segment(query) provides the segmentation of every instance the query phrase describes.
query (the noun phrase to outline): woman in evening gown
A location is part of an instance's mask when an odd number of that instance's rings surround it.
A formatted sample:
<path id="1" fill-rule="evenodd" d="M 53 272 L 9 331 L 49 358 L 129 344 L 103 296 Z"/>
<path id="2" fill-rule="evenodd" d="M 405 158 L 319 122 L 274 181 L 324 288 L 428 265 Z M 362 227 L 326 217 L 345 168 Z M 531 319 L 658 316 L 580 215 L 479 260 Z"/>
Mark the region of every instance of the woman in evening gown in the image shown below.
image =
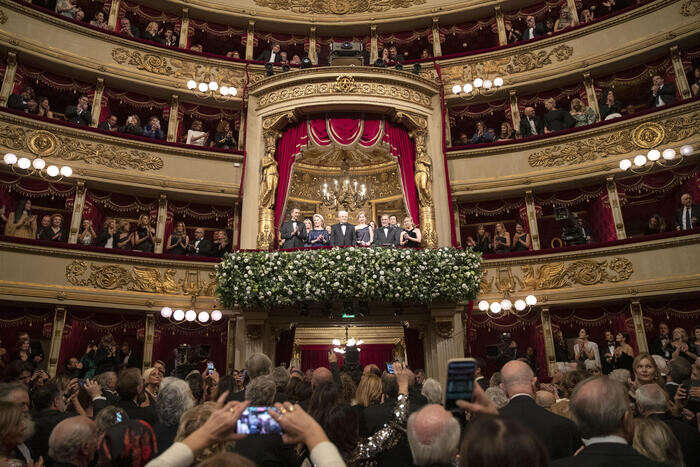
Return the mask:
<path id="1" fill-rule="evenodd" d="M 358 215 L 358 224 L 355 226 L 358 246 L 371 246 L 373 239 L 373 230 L 371 226 L 367 224 L 367 220 L 366 216 L 362 211 Z"/>
<path id="2" fill-rule="evenodd" d="M 329 239 L 330 237 L 328 232 L 324 226 L 324 218 L 319 214 L 313 214 L 313 229 L 307 232 L 307 243 L 310 248 L 316 248 L 324 246 L 329 244 Z"/>

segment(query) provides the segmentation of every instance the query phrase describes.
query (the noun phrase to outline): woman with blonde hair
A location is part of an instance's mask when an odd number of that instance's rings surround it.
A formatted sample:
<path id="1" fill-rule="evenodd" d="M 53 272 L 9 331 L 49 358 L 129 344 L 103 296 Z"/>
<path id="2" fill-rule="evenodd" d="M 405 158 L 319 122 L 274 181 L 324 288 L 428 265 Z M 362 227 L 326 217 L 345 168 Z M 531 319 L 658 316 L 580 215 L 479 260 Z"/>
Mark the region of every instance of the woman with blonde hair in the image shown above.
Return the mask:
<path id="1" fill-rule="evenodd" d="M 180 221 L 176 223 L 175 230 L 170 235 L 166 247 L 166 251 L 171 254 L 178 255 L 186 255 L 189 244 L 189 237 L 186 231 L 186 226 L 184 222 Z"/>
<path id="2" fill-rule="evenodd" d="M 673 349 L 672 358 L 677 358 L 675 357 L 681 356 L 687 359 L 692 363 L 699 357 L 690 350 L 688 343 L 688 335 L 686 331 L 682 327 L 678 327 L 673 330 L 672 334 L 672 338 L 671 345 Z"/>
<path id="3" fill-rule="evenodd" d="M 597 122 L 597 116 L 594 110 L 589 106 L 585 106 L 580 98 L 576 98 L 571 101 L 570 110 L 570 115 L 574 118 L 575 122 L 574 127 L 579 127 L 588 125 Z"/>
<path id="4" fill-rule="evenodd" d="M 508 122 L 502 122 L 500 129 L 500 134 L 496 137 L 496 141 L 501 141 L 514 139 L 515 135 L 515 131 L 513 130 L 512 125 Z"/>
<path id="5" fill-rule="evenodd" d="M 5 401 L 0 401 L 0 465 L 6 466 L 25 465 L 33 465 L 29 463 L 32 459 L 19 459 L 12 457 L 14 453 L 20 453 L 24 456 L 25 454 L 16 448 L 33 435 L 33 424 L 28 416 L 24 416 L 21 405 Z M 24 450 L 28 452 L 25 446 Z"/>
<path id="6" fill-rule="evenodd" d="M 157 401 L 159 389 L 163 378 L 163 376 L 158 368 L 150 367 L 144 371 L 143 375 L 144 387 L 144 392 L 148 399 L 148 406 L 154 406 Z"/>
<path id="7" fill-rule="evenodd" d="M 121 249 L 129 249 L 132 245 L 132 232 L 130 231 L 131 225 L 130 221 L 126 219 L 122 219 L 119 223 L 119 227 L 116 236 L 116 248 Z"/>
<path id="8" fill-rule="evenodd" d="M 158 24 L 155 22 L 149 22 L 146 27 L 143 38 L 154 42 L 162 42 L 162 39 L 160 35 Z"/>
<path id="9" fill-rule="evenodd" d="M 382 385 L 380 377 L 374 374 L 368 373 L 370 374 L 363 375 L 357 388 L 356 395 L 356 399 L 358 406 L 367 407 L 374 405 L 378 405 L 381 401 L 382 391 Z"/>
<path id="10" fill-rule="evenodd" d="M 307 243 L 304 245 L 311 248 L 318 248 L 329 244 L 330 237 L 328 229 L 324 225 L 324 219 L 321 214 L 315 213 L 312 218 L 313 224 L 313 228 L 307 232 Z"/>
<path id="11" fill-rule="evenodd" d="M 510 233 L 505 229 L 504 224 L 499 222 L 495 224 L 494 230 L 493 251 L 496 253 L 504 253 L 510 251 L 511 246 L 511 242 Z"/>
<path id="12" fill-rule="evenodd" d="M 144 213 L 139 217 L 139 221 L 133 237 L 133 249 L 138 251 L 151 253 L 154 251 L 155 239 L 155 229 L 150 224 L 150 216 Z"/>
<path id="13" fill-rule="evenodd" d="M 633 362 L 632 366 L 634 375 L 634 379 L 630 389 L 630 393 L 632 396 L 638 387 L 647 384 L 659 384 L 660 372 L 653 357 L 648 352 L 644 352 L 637 355 Z"/>
<path id="14" fill-rule="evenodd" d="M 358 224 L 355 226 L 357 239 L 356 241 L 359 246 L 369 246 L 373 243 L 374 233 L 371 227 L 367 223 L 367 218 L 364 212 L 360 212 L 358 215 Z"/>
<path id="15" fill-rule="evenodd" d="M 403 230 L 400 237 L 400 245 L 411 248 L 420 248 L 422 240 L 422 234 L 419 228 L 415 226 L 411 217 L 404 217 L 403 226 Z"/>
<path id="16" fill-rule="evenodd" d="M 633 448 L 649 459 L 669 465 L 680 467 L 684 467 L 685 465 L 679 441 L 667 425 L 663 421 L 650 418 L 636 418 L 634 422 Z"/>
<path id="17" fill-rule="evenodd" d="M 554 32 L 557 32 L 561 30 L 571 26 L 574 24 L 570 10 L 568 7 L 565 6 L 561 8 L 559 18 L 555 21 L 554 28 Z"/>
<path id="18" fill-rule="evenodd" d="M 200 428 L 211 416 L 217 409 L 217 404 L 213 402 L 206 402 L 195 406 L 183 413 L 180 419 L 180 422 L 174 442 L 181 442 L 190 435 Z M 228 442 L 222 442 L 213 444 L 197 454 L 194 462 L 196 463 L 210 457 L 219 452 L 228 450 Z"/>

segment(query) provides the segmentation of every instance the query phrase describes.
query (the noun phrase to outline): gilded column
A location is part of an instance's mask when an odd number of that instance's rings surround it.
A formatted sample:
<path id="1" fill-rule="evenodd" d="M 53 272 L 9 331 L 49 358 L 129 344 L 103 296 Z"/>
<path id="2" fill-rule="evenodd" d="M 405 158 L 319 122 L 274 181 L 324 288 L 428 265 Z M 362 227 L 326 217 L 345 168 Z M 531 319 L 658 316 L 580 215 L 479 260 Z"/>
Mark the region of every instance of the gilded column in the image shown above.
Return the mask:
<path id="1" fill-rule="evenodd" d="M 636 339 L 639 353 L 645 352 L 649 352 L 644 323 L 642 307 L 639 301 L 635 300 L 630 303 L 630 311 L 633 321 Z"/>
<path id="2" fill-rule="evenodd" d="M 188 49 L 189 31 L 189 23 L 188 8 L 182 8 L 182 15 L 180 31 L 179 42 L 179 47 L 183 49 Z"/>
<path id="3" fill-rule="evenodd" d="M 503 12 L 500 5 L 499 5 L 494 8 L 495 9 L 495 13 L 497 29 L 499 42 L 499 45 L 504 46 L 502 45 L 507 45 L 507 36 L 506 32 L 504 19 Z"/>
<path id="4" fill-rule="evenodd" d="M 618 240 L 627 239 L 626 234 L 617 187 L 613 177 L 611 176 L 606 178 L 606 186 L 608 194 L 608 199 L 612 213 Z"/>
<path id="5" fill-rule="evenodd" d="M 15 78 L 18 64 L 17 61 L 17 56 L 15 52 L 8 52 L 7 57 L 7 62 L 2 84 L 0 91 L 0 105 L 5 106 L 9 97 L 13 91 Z"/>
<path id="6" fill-rule="evenodd" d="M 462 247 L 461 238 L 461 228 L 460 224 L 459 205 L 455 202 L 452 207 L 452 210 L 456 235 L 457 247 Z"/>
<path id="7" fill-rule="evenodd" d="M 371 29 L 370 44 L 370 55 L 369 64 L 371 67 L 379 57 L 379 51 L 377 31 L 377 26 L 373 24 L 370 28 Z"/>
<path id="8" fill-rule="evenodd" d="M 97 127 L 99 123 L 102 105 L 102 99 L 104 91 L 104 79 L 98 77 L 92 103 L 92 118 L 91 127 Z"/>
<path id="9" fill-rule="evenodd" d="M 520 116 L 517 98 L 517 94 L 515 90 L 511 89 L 509 92 L 509 101 L 511 112 L 511 116 L 513 128 L 519 135 L 520 129 Z"/>
<path id="10" fill-rule="evenodd" d="M 116 29 L 121 0 L 112 0 L 108 21 L 108 30 L 115 31 Z"/>
<path id="11" fill-rule="evenodd" d="M 163 253 L 164 249 L 165 238 L 164 238 L 167 219 L 167 211 L 168 201 L 165 193 L 161 193 L 159 197 L 156 230 L 156 235 L 154 249 L 154 253 Z"/>
<path id="12" fill-rule="evenodd" d="M 579 23 L 578 13 L 576 4 L 576 0 L 567 0 L 567 5 L 570 11 L 571 15 L 572 22 L 574 25 L 578 25 Z"/>
<path id="13" fill-rule="evenodd" d="M 540 243 L 540 239 L 538 230 L 537 213 L 532 190 L 528 190 L 525 194 L 525 202 L 528 220 L 528 225 L 530 233 L 532 245 L 533 250 L 538 250 L 541 248 Z"/>
<path id="14" fill-rule="evenodd" d="M 435 218 L 432 188 L 433 179 L 432 172 L 432 161 L 427 152 L 427 131 L 421 128 L 413 132 L 416 150 L 415 169 L 415 173 L 414 177 L 418 193 L 420 220 L 420 227 L 422 235 L 422 243 L 429 248 L 437 248 L 438 244 L 438 237 L 435 225 Z"/>
<path id="15" fill-rule="evenodd" d="M 309 43 L 309 48 L 308 57 L 314 66 L 318 64 L 318 59 L 316 47 L 316 26 L 310 26 Z"/>
<path id="16" fill-rule="evenodd" d="M 592 78 L 590 72 L 585 72 L 583 75 L 583 81 L 589 106 L 594 110 L 597 116 L 598 120 L 601 120 L 601 116 L 593 79 Z"/>
<path id="17" fill-rule="evenodd" d="M 77 183 L 71 219 L 68 241 L 69 244 L 73 244 L 77 243 L 77 238 L 81 223 L 84 208 L 86 193 L 86 189 L 84 181 L 80 180 Z"/>
<path id="18" fill-rule="evenodd" d="M 152 366 L 154 341 L 155 335 L 155 315 L 149 312 L 146 316 L 144 334 L 143 364 L 142 371 L 144 371 Z"/>
<path id="19" fill-rule="evenodd" d="M 548 374 L 551 377 L 554 373 L 556 365 L 556 358 L 550 312 L 549 308 L 542 308 L 540 315 L 541 319 L 542 330 L 545 347 L 545 351 Z"/>
<path id="20" fill-rule="evenodd" d="M 226 366 L 226 374 L 232 374 L 234 369 L 236 368 L 235 356 L 236 330 L 236 318 L 231 316 L 228 320 L 227 329 Z"/>
<path id="21" fill-rule="evenodd" d="M 691 91 L 685 72 L 680 54 L 680 50 L 677 44 L 669 49 L 675 77 L 676 86 L 683 100 L 692 97 Z"/>
<path id="22" fill-rule="evenodd" d="M 47 367 L 47 372 L 50 378 L 55 378 L 57 371 L 57 367 L 65 324 L 67 315 L 67 311 L 65 307 L 57 306 L 55 312 L 53 320 L 52 335 L 50 345 L 49 357 Z"/>
<path id="23" fill-rule="evenodd" d="M 254 36 L 254 27 L 255 21 L 249 20 L 246 40 L 246 44 L 245 59 L 248 60 L 253 60 L 254 44 L 255 37 Z"/>
<path id="24" fill-rule="evenodd" d="M 441 48 L 440 36 L 439 27 L 439 18 L 434 16 L 432 26 L 433 50 L 433 56 L 438 57 L 442 55 Z"/>
<path id="25" fill-rule="evenodd" d="M 179 119 L 178 115 L 179 111 L 179 96 L 175 95 L 171 95 L 171 101 L 168 125 L 167 142 L 175 142 L 177 138 L 177 134 Z"/>
<path id="26" fill-rule="evenodd" d="M 273 130 L 269 130 L 264 133 L 264 149 L 265 153 L 261 162 L 261 179 L 259 203 L 259 226 L 257 240 L 257 249 L 267 250 L 272 248 L 274 244 L 274 234 L 275 230 L 274 221 L 274 210 L 276 191 L 279 178 L 278 166 L 274 156 L 276 148 L 276 142 L 280 135 L 279 131 Z"/>

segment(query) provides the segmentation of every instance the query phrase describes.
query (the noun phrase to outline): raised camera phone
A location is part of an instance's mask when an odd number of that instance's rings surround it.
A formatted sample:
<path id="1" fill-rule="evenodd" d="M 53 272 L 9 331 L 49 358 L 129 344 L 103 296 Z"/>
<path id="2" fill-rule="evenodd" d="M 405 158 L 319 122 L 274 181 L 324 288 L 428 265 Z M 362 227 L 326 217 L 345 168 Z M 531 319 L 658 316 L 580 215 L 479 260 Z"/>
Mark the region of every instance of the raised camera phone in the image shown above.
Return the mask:
<path id="1" fill-rule="evenodd" d="M 386 364 L 387 372 L 391 374 L 394 374 L 394 370 L 393 363 L 389 363 L 387 362 Z"/>
<path id="2" fill-rule="evenodd" d="M 122 415 L 120 411 L 117 411 L 115 415 L 115 418 L 117 423 L 121 423 L 123 419 L 122 420 Z"/>
<path id="3" fill-rule="evenodd" d="M 237 423 L 237 434 L 283 434 L 281 426 L 269 415 L 268 410 L 278 411 L 273 407 L 248 407 L 243 412 Z"/>
<path id="4" fill-rule="evenodd" d="M 214 363 L 212 362 L 208 362 L 207 365 L 208 374 L 213 374 L 214 368 Z"/>
<path id="5" fill-rule="evenodd" d="M 474 384 L 474 375 L 476 367 L 476 361 L 472 358 L 460 358 L 449 360 L 447 370 L 447 378 L 445 400 L 445 407 L 448 411 L 457 409 L 456 401 L 459 400 L 471 401 L 473 396 Z"/>

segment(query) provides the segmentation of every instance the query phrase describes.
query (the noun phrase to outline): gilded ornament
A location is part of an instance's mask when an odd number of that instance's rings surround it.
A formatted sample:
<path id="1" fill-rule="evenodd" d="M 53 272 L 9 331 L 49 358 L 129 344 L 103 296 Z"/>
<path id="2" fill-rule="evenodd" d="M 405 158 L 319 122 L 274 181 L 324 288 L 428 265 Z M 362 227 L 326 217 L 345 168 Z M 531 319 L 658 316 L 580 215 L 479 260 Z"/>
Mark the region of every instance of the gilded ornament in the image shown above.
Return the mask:
<path id="1" fill-rule="evenodd" d="M 404 8 L 425 4 L 427 0 L 253 0 L 257 6 L 268 8 L 275 10 L 286 10 L 301 14 L 321 14 L 344 15 L 349 14 L 383 12 L 393 9 Z"/>
<path id="2" fill-rule="evenodd" d="M 3 11 L 5 10 L 0 9 L 0 24 L 4 24 L 6 23 L 8 19 L 7 14 Z"/>
<path id="3" fill-rule="evenodd" d="M 279 178 L 278 166 L 274 156 L 276 149 L 276 142 L 277 136 L 275 132 L 269 132 L 265 136 L 265 154 L 261 162 L 261 182 L 259 208 L 271 209 L 274 205 L 275 201 L 275 194 Z"/>
<path id="4" fill-rule="evenodd" d="M 356 85 L 353 76 L 344 74 L 338 76 L 335 83 L 334 90 L 341 93 L 352 93 L 356 89 Z"/>
<path id="5" fill-rule="evenodd" d="M 633 273 L 633 265 L 627 258 L 617 257 L 610 260 L 582 260 L 569 263 L 561 262 L 549 263 L 539 266 L 528 265 L 521 267 L 522 273 L 522 280 L 518 279 L 521 288 L 527 290 L 556 289 L 578 285 L 588 286 L 597 284 L 622 282 L 628 280 Z"/>
<path id="6" fill-rule="evenodd" d="M 660 124 L 653 122 L 647 122 L 636 127 L 632 133 L 632 139 L 634 144 L 641 148 L 650 149 L 656 147 L 664 141 L 665 135 L 665 130 Z"/>
<path id="7" fill-rule="evenodd" d="M 454 326 L 452 321 L 434 321 L 434 331 L 440 338 L 445 339 L 449 339 L 453 337 Z"/>
<path id="8" fill-rule="evenodd" d="M 700 0 L 684 0 L 681 5 L 681 9 L 680 11 L 681 15 L 690 17 L 695 16 L 700 12 Z"/>
<path id="9" fill-rule="evenodd" d="M 425 133 L 421 133 L 415 136 L 416 155 L 415 164 L 415 172 L 414 176 L 416 187 L 418 193 L 421 206 L 433 206 L 432 189 L 432 162 L 426 151 Z"/>
<path id="10" fill-rule="evenodd" d="M 138 69 L 152 73 L 168 76 L 174 74 L 173 68 L 169 66 L 166 58 L 153 54 L 142 54 L 136 51 L 132 51 L 122 48 L 117 48 L 112 51 L 112 58 L 119 64 L 126 64 L 134 66 Z"/>
<path id="11" fill-rule="evenodd" d="M 27 145 L 28 149 L 34 154 L 42 157 L 52 155 L 58 149 L 58 141 L 55 135 L 45 130 L 38 130 L 28 134 Z"/>

